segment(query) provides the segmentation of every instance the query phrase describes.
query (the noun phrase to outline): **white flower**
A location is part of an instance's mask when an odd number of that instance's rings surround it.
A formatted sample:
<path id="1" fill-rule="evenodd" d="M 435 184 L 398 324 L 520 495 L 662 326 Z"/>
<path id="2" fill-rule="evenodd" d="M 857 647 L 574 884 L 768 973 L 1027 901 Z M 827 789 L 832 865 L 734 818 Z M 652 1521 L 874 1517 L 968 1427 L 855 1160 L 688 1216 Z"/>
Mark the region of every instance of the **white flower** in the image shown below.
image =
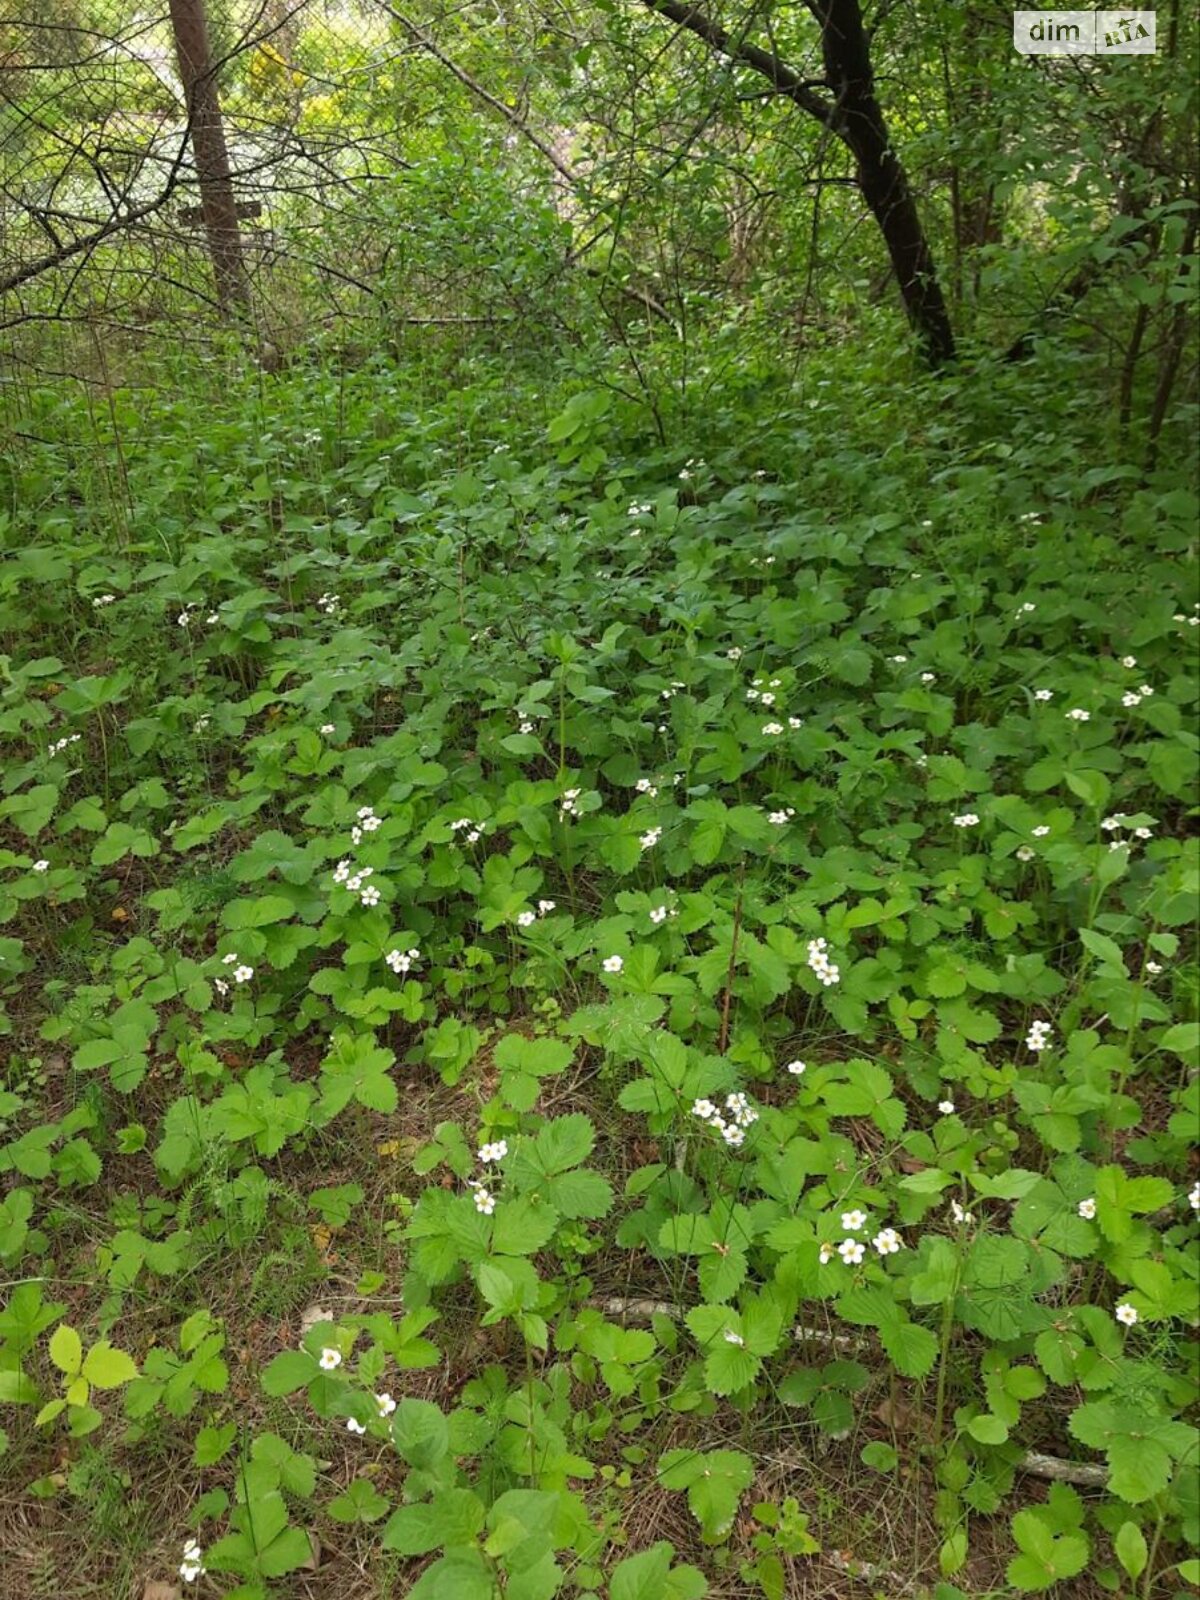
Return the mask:
<path id="1" fill-rule="evenodd" d="M 362 905 L 369 907 L 377 905 L 380 900 L 380 892 L 378 888 L 372 885 L 368 885 L 361 890 L 361 901 Z"/>
<path id="2" fill-rule="evenodd" d="M 336 865 L 333 874 L 333 880 L 335 884 L 342 884 L 346 883 L 350 876 L 350 865 L 348 861 L 344 859 Z"/>
<path id="3" fill-rule="evenodd" d="M 1122 694 L 1122 705 L 1127 708 L 1132 708 L 1139 705 L 1142 697 L 1137 692 L 1129 691 Z"/>
<path id="4" fill-rule="evenodd" d="M 1100 826 L 1105 831 L 1119 831 L 1123 826 L 1126 821 L 1127 813 L 1115 813 L 1103 819 Z"/>
<path id="5" fill-rule="evenodd" d="M 959 828 L 967 828 L 977 826 L 980 820 L 978 815 L 972 812 L 968 812 L 952 817 L 953 825 Z"/>
<path id="6" fill-rule="evenodd" d="M 744 1338 L 734 1330 L 730 1329 L 726 1329 L 723 1336 L 726 1343 L 740 1347 L 744 1346 Z"/>
<path id="7" fill-rule="evenodd" d="M 662 827 L 654 827 L 639 837 L 639 843 L 643 851 L 653 848 L 658 842 L 662 834 Z"/>
<path id="8" fill-rule="evenodd" d="M 1096 1201 L 1094 1197 L 1089 1197 L 1082 1200 L 1078 1203 L 1077 1210 L 1079 1217 L 1088 1220 L 1094 1219 L 1096 1215 Z"/>
<path id="9" fill-rule="evenodd" d="M 880 1256 L 898 1253 L 903 1246 L 903 1240 L 895 1230 L 889 1227 L 881 1230 L 872 1240 L 872 1245 Z"/>
<path id="10" fill-rule="evenodd" d="M 906 664 L 908 657 L 903 654 L 898 654 L 888 657 L 889 662 L 897 665 Z"/>
<path id="11" fill-rule="evenodd" d="M 579 816 L 579 811 L 577 802 L 582 792 L 580 788 L 572 788 L 565 791 L 560 800 L 560 815 L 565 816 Z"/>
<path id="12" fill-rule="evenodd" d="M 841 1219 L 841 1227 L 848 1232 L 858 1232 L 867 1224 L 867 1214 L 856 1208 L 842 1214 Z"/>
<path id="13" fill-rule="evenodd" d="M 335 734 L 335 725 L 331 723 L 325 723 L 320 726 L 319 731 L 321 735 L 328 736 Z"/>
<path id="14" fill-rule="evenodd" d="M 726 1143 L 733 1147 L 740 1146 L 744 1141 L 745 1136 L 741 1127 L 731 1124 L 720 1124 L 720 1130 Z"/>
<path id="15" fill-rule="evenodd" d="M 478 1151 L 478 1159 L 485 1164 L 498 1162 L 504 1158 L 508 1152 L 507 1140 L 501 1139 L 494 1142 L 483 1144 Z"/>
<path id="16" fill-rule="evenodd" d="M 1139 686 L 1138 693 L 1144 698 L 1152 697 L 1155 692 L 1153 687 L 1147 684 L 1143 684 Z"/>
<path id="17" fill-rule="evenodd" d="M 717 1109 L 713 1102 L 705 1098 L 700 1098 L 694 1101 L 691 1110 L 693 1115 L 706 1121 L 713 1119 L 717 1116 Z"/>
<path id="18" fill-rule="evenodd" d="M 777 722 L 768 722 L 762 726 L 762 734 L 768 736 L 776 736 L 784 732 L 783 725 Z"/>
<path id="19" fill-rule="evenodd" d="M 254 973 L 254 969 L 247 965 L 243 964 L 236 967 L 233 972 L 234 981 L 239 984 L 243 984 L 252 980 Z"/>
<path id="20" fill-rule="evenodd" d="M 1034 691 L 1034 699 L 1041 702 L 1049 702 L 1053 697 L 1054 690 L 1046 688 L 1039 688 Z"/>
<path id="21" fill-rule="evenodd" d="M 947 1116 L 955 1114 L 955 1105 L 953 1101 L 945 1099 L 938 1103 L 937 1109 L 941 1115 Z"/>
<path id="22" fill-rule="evenodd" d="M 229 983 L 217 977 L 214 981 L 214 986 L 219 994 L 223 996 L 227 995 L 229 991 Z"/>
<path id="23" fill-rule="evenodd" d="M 106 593 L 93 598 L 92 605 L 93 609 L 98 610 L 115 603 L 116 596 L 110 593 Z"/>
<path id="24" fill-rule="evenodd" d="M 778 826 L 784 826 L 794 817 L 795 813 L 794 808 L 789 808 L 773 811 L 768 814 L 768 821 L 772 824 Z"/>
<path id="25" fill-rule="evenodd" d="M 406 951 L 402 951 L 398 948 L 389 951 L 385 957 L 386 964 L 397 974 L 403 974 L 409 972 L 413 965 L 420 960 L 420 952 L 418 948 L 412 947 Z"/>
<path id="26" fill-rule="evenodd" d="M 964 1209 L 957 1200 L 951 1200 L 950 1205 L 952 1218 L 956 1224 L 965 1225 L 973 1224 L 975 1220 L 973 1213 Z"/>
<path id="27" fill-rule="evenodd" d="M 1121 658 L 1121 665 L 1127 669 L 1132 669 L 1136 667 L 1137 661 L 1135 657 L 1131 655 L 1126 655 Z"/>
<path id="28" fill-rule="evenodd" d="M 826 1241 L 820 1245 L 819 1256 L 819 1260 L 822 1265 L 827 1264 L 832 1260 L 837 1252 L 831 1242 Z"/>
<path id="29" fill-rule="evenodd" d="M 1134 838 L 1143 840 L 1147 840 L 1153 837 L 1152 831 L 1149 827 L 1139 826 L 1132 830 Z"/>
<path id="30" fill-rule="evenodd" d="M 212 626 L 217 625 L 220 620 L 218 611 L 210 611 L 207 615 L 205 620 L 207 625 Z"/>
<path id="31" fill-rule="evenodd" d="M 732 646 L 726 653 L 727 659 L 734 661 L 740 660 L 743 654 L 742 648 L 737 646 Z"/>
<path id="32" fill-rule="evenodd" d="M 1131 1327 L 1139 1321 L 1139 1313 L 1133 1305 L 1126 1301 L 1117 1305 L 1114 1313 L 1117 1320 L 1127 1327 Z"/>
<path id="33" fill-rule="evenodd" d="M 1081 708 L 1072 708 L 1065 714 L 1067 719 L 1082 723 L 1090 721 L 1090 712 Z"/>
<path id="34" fill-rule="evenodd" d="M 793 730 L 799 729 L 803 724 L 801 718 L 794 716 L 789 716 L 788 721 L 788 726 Z"/>
<path id="35" fill-rule="evenodd" d="M 339 1349 L 335 1347 L 323 1347 L 320 1354 L 318 1364 L 323 1371 L 335 1371 L 342 1363 L 343 1358 Z"/>
<path id="36" fill-rule="evenodd" d="M 1197 1181 L 1189 1192 L 1188 1199 L 1189 1206 L 1195 1211 L 1200 1212 L 1200 1180 Z"/>
<path id="37" fill-rule="evenodd" d="M 1036 853 L 1029 845 L 1020 845 L 1015 852 L 1017 859 L 1023 862 L 1027 862 L 1036 858 Z"/>
<path id="38" fill-rule="evenodd" d="M 348 1431 L 356 1435 L 365 1435 L 366 1431 L 366 1426 L 353 1417 L 346 1419 L 346 1427 Z"/>
<path id="39" fill-rule="evenodd" d="M 45 859 L 39 859 L 32 864 L 32 871 L 41 874 L 49 870 L 50 862 Z"/>
<path id="40" fill-rule="evenodd" d="M 863 1261 L 865 1254 L 865 1247 L 863 1243 L 854 1239 L 845 1239 L 838 1247 L 838 1252 L 843 1262 L 849 1265 L 858 1265 Z"/>
<path id="41" fill-rule="evenodd" d="M 1023 615 L 1027 615 L 1036 610 L 1036 605 L 1031 602 L 1023 602 L 1017 609 L 1016 615 L 1019 617 Z"/>
<path id="42" fill-rule="evenodd" d="M 1037 825 L 1032 830 L 1032 836 L 1038 838 L 1048 836 L 1051 830 L 1048 825 Z"/>
<path id="43" fill-rule="evenodd" d="M 807 951 L 808 965 L 823 985 L 830 986 L 837 983 L 840 978 L 840 970 L 838 966 L 830 962 L 828 958 L 826 941 L 819 937 L 808 942 Z"/>
<path id="44" fill-rule="evenodd" d="M 491 1192 L 485 1188 L 477 1187 L 474 1193 L 474 1203 L 477 1211 L 484 1215 L 492 1215 L 495 1209 L 495 1199 Z"/>
<path id="45" fill-rule="evenodd" d="M 340 605 L 340 600 L 338 595 L 334 593 L 325 593 L 318 597 L 317 604 L 318 608 L 327 615 L 334 615 L 338 612 Z"/>
<path id="46" fill-rule="evenodd" d="M 1050 1023 L 1036 1019 L 1031 1022 L 1025 1042 L 1027 1047 L 1031 1052 L 1038 1053 L 1048 1048 L 1049 1038 L 1053 1028 Z"/>
<path id="47" fill-rule="evenodd" d="M 1152 976 L 1160 975 L 1164 969 L 1160 963 L 1152 960 L 1145 961 L 1145 971 Z"/>
<path id="48" fill-rule="evenodd" d="M 187 628 L 190 624 L 191 616 L 186 610 L 177 615 L 177 624 L 182 627 Z"/>
<path id="49" fill-rule="evenodd" d="M 238 962 L 238 958 L 237 954 L 233 952 L 229 952 L 223 956 L 222 960 L 224 965 L 232 965 Z"/>
<path id="50" fill-rule="evenodd" d="M 189 1584 L 197 1581 L 199 1577 L 206 1574 L 207 1568 L 203 1565 L 201 1548 L 197 1540 L 191 1539 L 185 1545 L 180 1566 L 178 1570 L 182 1579 Z"/>
<path id="51" fill-rule="evenodd" d="M 602 963 L 602 968 L 606 973 L 615 974 L 621 972 L 623 968 L 623 959 L 619 954 L 614 954 L 604 959 Z"/>
<path id="52" fill-rule="evenodd" d="M 806 1070 L 806 1064 L 803 1060 L 795 1059 L 786 1064 L 785 1070 L 790 1074 L 796 1076 L 802 1075 Z"/>
<path id="53" fill-rule="evenodd" d="M 776 696 L 770 692 L 763 692 L 760 698 L 763 705 L 769 708 L 775 703 Z"/>
<path id="54" fill-rule="evenodd" d="M 656 925 L 660 924 L 665 921 L 668 915 L 668 906 L 661 905 L 650 909 L 649 914 L 651 922 Z"/>
<path id="55" fill-rule="evenodd" d="M 536 913 L 531 910 L 525 910 L 518 914 L 516 920 L 518 926 L 523 927 L 528 927 L 534 924 L 537 920 Z"/>
<path id="56" fill-rule="evenodd" d="M 540 916 L 545 916 L 552 912 L 556 909 L 556 901 L 549 899 L 539 899 L 537 906 L 537 911 Z"/>
<path id="57" fill-rule="evenodd" d="M 921 683 L 927 685 L 933 684 L 936 680 L 936 676 L 932 671 L 921 672 L 920 679 Z"/>
<path id="58" fill-rule="evenodd" d="M 390 1415 L 396 1410 L 397 1404 L 393 1397 L 387 1391 L 374 1396 L 379 1415 L 385 1418 Z"/>

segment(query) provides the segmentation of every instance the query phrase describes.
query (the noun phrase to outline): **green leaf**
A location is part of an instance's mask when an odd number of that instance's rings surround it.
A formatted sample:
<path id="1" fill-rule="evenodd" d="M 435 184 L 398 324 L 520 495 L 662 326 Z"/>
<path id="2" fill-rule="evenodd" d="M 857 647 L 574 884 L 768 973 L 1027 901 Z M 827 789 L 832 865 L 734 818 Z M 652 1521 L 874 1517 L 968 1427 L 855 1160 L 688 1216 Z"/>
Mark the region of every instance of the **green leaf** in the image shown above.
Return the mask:
<path id="1" fill-rule="evenodd" d="M 1129 1577 L 1135 1580 L 1140 1577 L 1146 1567 L 1148 1559 L 1148 1548 L 1146 1540 L 1139 1525 L 1127 1520 L 1119 1529 L 1114 1540 L 1114 1549 L 1122 1567 Z"/>
<path id="2" fill-rule="evenodd" d="M 83 1363 L 82 1372 L 89 1382 L 101 1389 L 117 1388 L 133 1380 L 139 1374 L 136 1364 L 127 1353 L 113 1347 L 106 1341 L 101 1341 L 92 1347 Z"/>
<path id="3" fill-rule="evenodd" d="M 411 1466 L 427 1470 L 433 1467 L 446 1456 L 449 1448 L 449 1431 L 446 1417 L 438 1407 L 430 1402 L 410 1398 L 401 1401 L 391 1419 L 391 1436 L 397 1450 Z"/>
<path id="4" fill-rule="evenodd" d="M 64 1323 L 59 1325 L 49 1341 L 48 1352 L 51 1360 L 58 1369 L 68 1375 L 73 1375 L 79 1372 L 82 1364 L 82 1344 L 78 1333 L 71 1327 Z"/>
<path id="5" fill-rule="evenodd" d="M 280 1352 L 262 1372 L 260 1380 L 264 1393 L 275 1398 L 292 1393 L 306 1385 L 319 1374 L 320 1370 L 316 1359 L 305 1351 L 299 1350 Z"/>

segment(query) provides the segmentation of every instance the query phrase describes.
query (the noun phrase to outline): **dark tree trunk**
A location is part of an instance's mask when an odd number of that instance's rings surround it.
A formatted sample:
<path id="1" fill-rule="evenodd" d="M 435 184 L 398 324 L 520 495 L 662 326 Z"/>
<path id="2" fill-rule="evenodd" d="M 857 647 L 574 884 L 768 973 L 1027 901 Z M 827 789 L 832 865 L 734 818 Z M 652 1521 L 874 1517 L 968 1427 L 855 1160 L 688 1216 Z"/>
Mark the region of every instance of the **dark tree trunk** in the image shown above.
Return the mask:
<path id="1" fill-rule="evenodd" d="M 884 238 L 905 309 L 927 362 L 935 368 L 955 358 L 955 344 L 950 317 L 905 170 L 891 146 L 881 108 L 876 98 L 868 44 L 857 0 L 807 0 L 821 27 L 826 75 L 818 81 L 806 80 L 773 53 L 733 37 L 690 0 L 642 0 L 645 5 L 698 36 L 717 52 L 747 65 L 770 81 L 777 93 L 793 101 L 840 139 L 856 158 L 858 186 Z M 832 91 L 833 100 L 820 95 L 818 89 Z"/>
<path id="2" fill-rule="evenodd" d="M 813 0 L 821 27 L 826 79 L 835 96 L 839 113 L 837 130 L 855 157 L 859 187 L 884 239 L 907 315 L 930 365 L 936 367 L 954 359 L 955 345 L 948 309 L 904 167 L 892 147 L 883 114 L 875 92 L 869 49 L 858 0 Z"/>
<path id="3" fill-rule="evenodd" d="M 226 314 L 246 315 L 250 308 L 250 290 L 243 257 L 228 154 L 207 29 L 204 0 L 169 0 L 169 9 L 185 97 L 200 194 L 200 207 L 212 264 L 218 304 Z"/>

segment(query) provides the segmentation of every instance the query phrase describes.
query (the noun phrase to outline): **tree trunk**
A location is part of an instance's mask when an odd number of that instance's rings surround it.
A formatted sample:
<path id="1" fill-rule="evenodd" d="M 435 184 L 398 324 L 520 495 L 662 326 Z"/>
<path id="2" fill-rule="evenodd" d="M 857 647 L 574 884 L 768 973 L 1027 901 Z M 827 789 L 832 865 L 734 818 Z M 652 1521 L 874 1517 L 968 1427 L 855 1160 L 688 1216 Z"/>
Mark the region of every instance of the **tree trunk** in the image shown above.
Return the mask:
<path id="1" fill-rule="evenodd" d="M 169 8 L 185 99 L 200 194 L 201 210 L 212 266 L 218 303 L 225 314 L 248 315 L 250 308 L 250 289 L 243 256 L 228 154 L 207 29 L 204 0 L 169 0 Z"/>
<path id="2" fill-rule="evenodd" d="M 857 161 L 859 187 L 885 241 L 905 309 L 928 363 L 935 368 L 955 358 L 955 342 L 949 315 L 930 248 L 904 168 L 891 145 L 882 111 L 875 92 L 869 49 L 858 0 L 814 0 L 821 27 L 826 79 L 836 98 L 840 115 L 837 130 Z"/>

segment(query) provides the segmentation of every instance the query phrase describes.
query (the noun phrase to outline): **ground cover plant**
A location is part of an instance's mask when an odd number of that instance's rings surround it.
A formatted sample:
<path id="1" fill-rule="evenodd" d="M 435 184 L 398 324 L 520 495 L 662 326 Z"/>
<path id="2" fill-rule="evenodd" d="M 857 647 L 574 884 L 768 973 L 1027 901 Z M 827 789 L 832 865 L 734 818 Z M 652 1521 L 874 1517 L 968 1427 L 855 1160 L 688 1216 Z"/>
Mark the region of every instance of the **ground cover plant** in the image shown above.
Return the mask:
<path id="1" fill-rule="evenodd" d="M 7 467 L 0 597 L 0 1049 L 2 1543 L 14 1594 L 140 1595 L 146 1579 L 223 1596 L 397 1594 L 432 1600 L 822 1595 L 1180 1595 L 1196 1583 L 1197 986 L 1190 939 L 1197 892 L 1195 497 L 1185 478 L 1096 467 L 1083 406 L 1044 437 L 1059 375 L 1027 367 L 932 380 L 850 378 L 834 352 L 796 388 L 749 373 L 657 434 L 644 407 L 571 363 L 485 357 L 449 392 L 437 362 L 186 373 L 207 395 L 203 429 L 178 386 L 116 389 L 104 414 L 48 387 Z"/>

